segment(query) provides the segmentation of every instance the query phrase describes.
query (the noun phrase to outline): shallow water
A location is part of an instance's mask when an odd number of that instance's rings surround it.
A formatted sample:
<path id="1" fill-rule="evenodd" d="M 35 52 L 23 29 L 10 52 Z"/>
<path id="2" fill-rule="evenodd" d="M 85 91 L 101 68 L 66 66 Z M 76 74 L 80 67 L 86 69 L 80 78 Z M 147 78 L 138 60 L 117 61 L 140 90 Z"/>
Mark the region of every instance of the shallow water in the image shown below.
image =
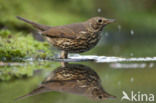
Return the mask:
<path id="1" fill-rule="evenodd" d="M 44 59 L 40 59 L 28 58 L 23 60 L 28 62 L 39 61 L 51 61 L 66 62 L 76 62 L 89 61 L 93 61 L 97 63 L 106 63 L 121 62 L 154 62 L 156 61 L 156 57 L 131 57 L 127 58 L 121 57 L 109 56 L 105 56 L 89 55 L 83 55 L 76 54 L 72 55 L 69 55 L 69 58 L 68 59 L 64 59 L 54 58 L 55 57 L 51 58 Z M 18 63 L 14 63 L 11 65 L 15 65 L 17 64 L 18 66 Z M 4 64 L 0 64 L 1 65 L 6 65 Z"/>
<path id="2" fill-rule="evenodd" d="M 144 40 L 129 41 L 118 43 L 114 40 L 112 45 L 111 43 L 101 44 L 97 46 L 93 49 L 85 54 L 71 54 L 69 59 L 62 60 L 58 59 L 36 60 L 32 58 L 27 59 L 22 63 L 0 63 L 0 69 L 1 67 L 0 75 L 0 79 L 4 79 L 0 83 L 0 103 L 35 103 L 33 102 L 42 103 L 82 103 L 94 103 L 96 102 L 83 96 L 67 93 L 53 92 L 45 93 L 27 98 L 19 101 L 14 101 L 15 98 L 23 95 L 29 92 L 38 86 L 50 72 L 60 66 L 60 61 L 65 61 L 70 62 L 76 64 L 82 64 L 87 66 L 93 69 L 98 74 L 101 79 L 104 89 L 109 93 L 118 97 L 115 99 L 110 99 L 99 102 L 106 103 L 121 103 L 121 99 L 123 95 L 124 90 L 130 97 L 132 90 L 136 94 L 154 94 L 156 97 L 156 89 L 155 91 L 156 83 L 156 67 L 155 46 L 156 42 L 148 39 Z M 136 103 L 133 101 L 123 100 L 122 103 Z M 146 101 L 141 102 L 136 102 L 137 103 L 146 103 Z M 149 40 L 151 42 L 145 42 Z M 12 76 L 16 74 L 16 77 Z M 149 103 L 155 103 L 154 101 Z M 14 79 L 10 78 L 14 77 Z M 135 37 L 135 35 L 132 36 Z"/>
<path id="3" fill-rule="evenodd" d="M 136 93 L 140 92 L 148 94 L 151 93 L 155 95 L 156 95 L 155 86 L 156 88 L 156 82 L 155 74 L 156 70 L 155 67 L 155 63 L 154 61 L 146 62 L 145 61 L 150 59 L 148 58 L 142 61 L 142 59 L 136 59 L 135 57 L 136 61 L 141 61 L 139 62 L 128 62 L 126 61 L 132 59 L 124 59 L 126 62 L 121 62 L 122 59 L 117 57 L 102 57 L 102 61 L 105 62 L 105 60 L 109 62 L 104 63 L 100 62 L 100 63 L 92 61 L 80 62 L 76 62 L 73 64 L 82 64 L 87 66 L 93 69 L 100 76 L 104 89 L 111 94 L 117 96 L 117 98 L 115 99 L 109 99 L 102 102 L 113 103 L 120 103 L 121 101 L 121 97 L 123 96 L 122 92 L 125 91 L 129 96 L 132 90 Z M 53 70 L 61 64 L 54 66 L 56 62 L 51 61 L 49 66 L 46 65 L 44 69 L 43 67 L 41 73 L 37 73 L 37 74 L 31 77 L 23 79 L 19 79 L 11 81 L 5 81 L 0 83 L 0 98 L 4 99 L 0 99 L 1 103 L 14 103 L 14 99 L 19 96 L 21 96 L 29 92 L 33 89 L 36 88 L 49 73 L 52 69 Z M 36 102 L 41 103 L 71 103 L 73 102 L 78 103 L 83 102 L 88 103 L 92 103 L 96 102 L 83 96 L 68 93 L 52 92 L 48 92 L 50 93 L 45 93 L 27 98 L 22 100 L 17 101 L 17 103 L 32 103 Z M 88 59 L 100 60 L 99 59 L 99 57 L 101 61 L 101 57 L 93 56 L 89 56 L 92 57 Z M 73 59 L 83 59 L 80 55 L 77 58 L 75 57 L 70 57 Z M 124 103 L 131 103 L 131 101 L 124 100 Z M 88 56 L 83 56 L 84 59 L 88 58 Z M 119 58 L 119 62 L 117 64 L 116 60 L 118 60 Z M 26 65 L 22 65 L 24 66 L 28 66 L 28 64 Z M 42 65 L 44 68 L 44 63 Z M 45 69 L 48 68 L 50 69 Z"/>

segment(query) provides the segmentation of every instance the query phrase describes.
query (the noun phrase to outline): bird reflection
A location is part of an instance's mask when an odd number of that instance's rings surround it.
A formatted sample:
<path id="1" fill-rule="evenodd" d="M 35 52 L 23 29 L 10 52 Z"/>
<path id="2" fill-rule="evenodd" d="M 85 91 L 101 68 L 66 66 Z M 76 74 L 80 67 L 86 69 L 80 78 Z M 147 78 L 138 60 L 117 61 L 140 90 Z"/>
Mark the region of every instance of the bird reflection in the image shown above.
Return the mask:
<path id="1" fill-rule="evenodd" d="M 62 63 L 63 65 L 57 68 L 53 71 L 50 74 L 41 84 L 38 88 L 35 89 L 31 92 L 23 96 L 17 98 L 17 100 L 20 99 L 38 94 L 45 92 L 54 91 L 71 93 L 86 96 L 94 100 L 104 100 L 108 98 L 114 98 L 116 97 L 106 92 L 103 88 L 101 84 L 101 81 L 97 73 L 92 69 L 91 68 L 81 64 L 74 64 Z"/>

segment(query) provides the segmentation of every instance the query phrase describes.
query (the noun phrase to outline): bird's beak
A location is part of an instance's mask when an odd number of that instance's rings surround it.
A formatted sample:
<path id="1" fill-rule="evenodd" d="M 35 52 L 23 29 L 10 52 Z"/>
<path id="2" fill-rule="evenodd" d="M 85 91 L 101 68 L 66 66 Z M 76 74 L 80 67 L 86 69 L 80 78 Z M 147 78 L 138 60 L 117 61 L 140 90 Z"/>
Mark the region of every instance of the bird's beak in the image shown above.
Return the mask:
<path id="1" fill-rule="evenodd" d="M 109 24 L 115 22 L 115 19 L 107 19 L 106 22 L 106 24 Z"/>

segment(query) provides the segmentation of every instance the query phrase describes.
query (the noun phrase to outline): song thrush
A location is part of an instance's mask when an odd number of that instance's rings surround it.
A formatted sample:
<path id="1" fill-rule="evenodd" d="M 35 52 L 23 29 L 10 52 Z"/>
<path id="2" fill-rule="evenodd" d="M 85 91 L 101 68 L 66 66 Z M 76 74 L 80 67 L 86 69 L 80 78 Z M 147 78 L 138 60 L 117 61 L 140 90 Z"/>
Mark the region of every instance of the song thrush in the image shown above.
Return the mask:
<path id="1" fill-rule="evenodd" d="M 114 98 L 116 97 L 106 92 L 103 88 L 101 84 L 101 81 L 97 73 L 92 69 L 91 68 L 84 65 L 78 64 L 68 64 L 64 67 L 61 67 L 63 66 L 57 68 L 53 71 L 51 73 L 42 83 L 39 87 L 35 89 L 31 92 L 21 97 L 17 98 L 18 99 L 23 99 L 23 98 L 31 96 L 45 92 L 54 91 L 65 92 L 69 93 L 78 94 L 84 96 L 86 96 L 94 100 L 104 100 L 108 98 Z"/>
<path id="2" fill-rule="evenodd" d="M 52 45 L 61 50 L 62 50 L 61 54 L 61 58 L 67 58 L 68 56 L 68 52 L 71 53 L 79 53 L 87 51 L 94 47 L 98 42 L 99 41 L 101 36 L 100 35 L 100 31 L 102 31 L 103 27 L 107 26 L 106 25 L 111 23 L 114 22 L 114 19 L 107 19 L 103 17 L 93 17 L 86 21 L 79 23 L 70 24 L 61 26 L 48 26 L 36 23 L 32 21 L 25 19 L 21 17 L 17 16 L 18 19 L 30 24 L 34 27 L 40 30 L 40 32 Z"/>

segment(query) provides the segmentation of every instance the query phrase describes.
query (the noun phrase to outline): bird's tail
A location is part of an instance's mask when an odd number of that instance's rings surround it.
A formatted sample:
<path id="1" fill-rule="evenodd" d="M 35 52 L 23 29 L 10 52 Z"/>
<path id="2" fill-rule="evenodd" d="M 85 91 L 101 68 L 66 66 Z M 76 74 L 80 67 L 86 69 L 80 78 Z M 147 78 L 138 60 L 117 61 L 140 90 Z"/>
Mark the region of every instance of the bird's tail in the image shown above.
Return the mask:
<path id="1" fill-rule="evenodd" d="M 39 87 L 35 89 L 31 92 L 25 95 L 15 98 L 15 101 L 20 100 L 26 98 L 30 96 L 33 96 L 41 93 L 50 91 L 51 90 L 42 86 Z"/>
<path id="2" fill-rule="evenodd" d="M 29 20 L 23 18 L 19 16 L 16 16 L 17 18 L 18 19 L 25 22 L 30 24 L 36 28 L 42 31 L 48 30 L 48 29 L 52 27 L 48 26 L 47 26 L 39 24 Z"/>

